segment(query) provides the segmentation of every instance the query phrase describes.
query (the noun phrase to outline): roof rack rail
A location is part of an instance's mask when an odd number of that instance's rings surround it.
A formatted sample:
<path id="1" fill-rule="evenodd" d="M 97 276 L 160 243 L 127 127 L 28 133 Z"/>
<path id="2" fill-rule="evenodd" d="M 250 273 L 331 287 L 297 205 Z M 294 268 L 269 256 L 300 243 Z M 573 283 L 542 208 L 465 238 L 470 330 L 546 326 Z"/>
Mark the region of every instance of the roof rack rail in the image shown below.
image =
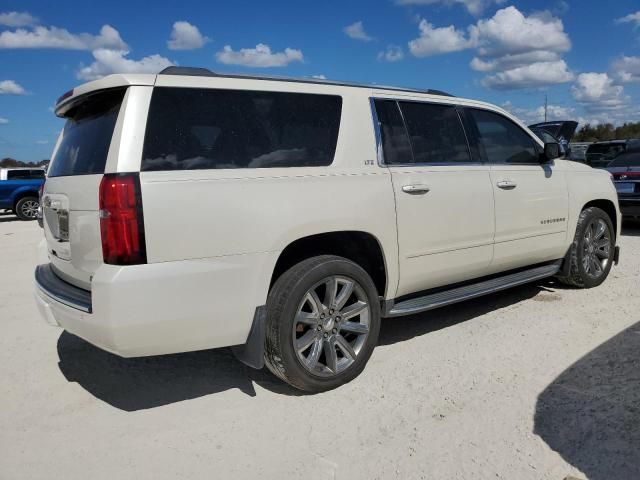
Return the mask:
<path id="1" fill-rule="evenodd" d="M 368 88 L 377 88 L 387 90 L 453 97 L 455 96 L 441 90 L 429 89 L 418 89 L 366 84 L 354 83 L 311 78 L 299 78 L 272 76 L 246 75 L 244 74 L 222 74 L 214 72 L 206 68 L 196 67 L 191 67 L 169 66 L 158 73 L 162 75 L 204 76 L 211 77 L 266 80 L 301 83 L 330 85 L 351 87 Z"/>

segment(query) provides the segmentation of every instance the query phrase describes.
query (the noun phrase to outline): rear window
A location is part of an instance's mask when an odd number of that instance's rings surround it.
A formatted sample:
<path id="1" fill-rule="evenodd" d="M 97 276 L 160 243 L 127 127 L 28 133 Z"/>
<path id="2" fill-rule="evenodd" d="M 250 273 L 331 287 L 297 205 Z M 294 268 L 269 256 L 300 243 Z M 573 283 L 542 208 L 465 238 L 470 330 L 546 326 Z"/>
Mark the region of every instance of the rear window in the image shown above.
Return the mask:
<path id="1" fill-rule="evenodd" d="M 607 159 L 611 159 L 615 157 L 626 149 L 626 145 L 623 143 L 616 143 L 614 144 L 593 144 L 589 146 L 586 152 L 587 155 L 596 155 L 601 156 Z"/>
<path id="2" fill-rule="evenodd" d="M 342 101 L 340 96 L 274 92 L 156 87 L 153 92 L 144 143 L 142 171 L 290 167 L 328 166 L 333 162 L 340 122 Z"/>
<path id="3" fill-rule="evenodd" d="M 7 170 L 7 180 L 22 180 L 41 179 L 45 178 L 44 170 L 38 170 L 40 169 L 33 170 L 29 170 L 26 169 L 22 170 Z"/>
<path id="4" fill-rule="evenodd" d="M 92 95 L 68 112 L 61 142 L 51 163 L 48 177 L 95 174 L 104 173 L 107 156 L 119 110 L 124 97 L 125 89 L 114 89 L 105 91 Z"/>
<path id="5" fill-rule="evenodd" d="M 608 167 L 640 167 L 640 151 L 634 151 L 620 154 L 619 156 L 615 158 L 612 162 L 608 164 Z"/>

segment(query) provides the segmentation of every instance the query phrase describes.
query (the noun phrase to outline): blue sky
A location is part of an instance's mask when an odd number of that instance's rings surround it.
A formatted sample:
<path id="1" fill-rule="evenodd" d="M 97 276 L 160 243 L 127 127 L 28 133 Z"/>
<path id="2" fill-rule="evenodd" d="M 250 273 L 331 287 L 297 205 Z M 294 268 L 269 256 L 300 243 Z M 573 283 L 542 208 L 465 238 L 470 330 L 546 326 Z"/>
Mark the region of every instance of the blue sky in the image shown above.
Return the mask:
<path id="1" fill-rule="evenodd" d="M 640 121 L 640 7 L 637 0 L 547 0 L 531 1 L 485 0 L 406 0 L 301 2 L 292 0 L 263 2 L 157 2 L 151 8 L 145 2 L 40 2 L 3 0 L 0 4 L 0 159 L 7 156 L 26 161 L 48 159 L 63 122 L 50 111 L 58 95 L 87 80 L 118 71 L 155 72 L 167 65 L 200 66 L 216 71 L 295 76 L 322 76 L 334 80 L 441 89 L 459 96 L 482 99 L 505 107 L 527 122 L 541 121 L 544 96 L 548 95 L 550 118 L 572 118 L 584 123 Z"/>

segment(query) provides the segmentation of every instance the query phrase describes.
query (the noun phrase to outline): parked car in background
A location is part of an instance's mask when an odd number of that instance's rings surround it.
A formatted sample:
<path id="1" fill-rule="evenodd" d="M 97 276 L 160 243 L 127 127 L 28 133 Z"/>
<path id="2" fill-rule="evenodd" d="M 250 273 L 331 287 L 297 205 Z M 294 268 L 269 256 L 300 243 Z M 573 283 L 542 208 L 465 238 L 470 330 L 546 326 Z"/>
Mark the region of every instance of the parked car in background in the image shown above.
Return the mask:
<path id="1" fill-rule="evenodd" d="M 593 142 L 571 142 L 569 145 L 570 152 L 569 159 L 572 160 L 584 163 L 586 162 L 586 152 L 589 146 Z"/>
<path id="2" fill-rule="evenodd" d="M 566 121 L 557 121 L 545 122 L 529 125 L 529 129 L 545 143 L 549 143 L 554 142 L 560 145 L 561 158 L 569 158 L 571 152 L 569 147 L 569 143 L 574 134 L 579 122 L 564 120 Z"/>
<path id="3" fill-rule="evenodd" d="M 585 155 L 587 164 L 594 168 L 606 168 L 613 159 L 630 148 L 640 148 L 640 140 L 636 139 L 629 139 L 625 140 L 618 140 L 600 141 L 592 143 L 587 149 Z"/>
<path id="4" fill-rule="evenodd" d="M 629 218 L 640 219 L 640 148 L 632 148 L 617 156 L 608 166 L 607 170 L 612 174 L 614 183 L 618 194 L 620 209 L 623 217 Z"/>
<path id="5" fill-rule="evenodd" d="M 0 171 L 0 209 L 9 210 L 22 220 L 33 220 L 37 218 L 39 203 L 39 191 L 45 180 L 45 171 L 41 168 L 2 168 Z"/>

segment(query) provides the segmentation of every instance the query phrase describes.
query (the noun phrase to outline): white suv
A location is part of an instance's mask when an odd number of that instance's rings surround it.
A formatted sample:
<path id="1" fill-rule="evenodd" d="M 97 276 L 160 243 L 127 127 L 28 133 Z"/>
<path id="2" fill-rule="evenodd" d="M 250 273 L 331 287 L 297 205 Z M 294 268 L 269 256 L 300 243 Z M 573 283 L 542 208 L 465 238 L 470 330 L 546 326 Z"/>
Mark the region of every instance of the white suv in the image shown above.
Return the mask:
<path id="1" fill-rule="evenodd" d="M 230 346 L 241 360 L 257 369 L 265 365 L 283 380 L 304 391 L 323 391 L 350 381 L 362 371 L 377 342 L 381 318 L 417 313 L 553 275 L 576 287 L 593 287 L 603 282 L 617 258 L 620 221 L 616 192 L 608 174 L 571 161 L 557 160 L 558 144 L 544 144 L 514 117 L 494 106 L 437 92 L 341 84 L 328 82 L 218 75 L 202 69 L 172 67 L 156 75 L 112 75 L 78 87 L 57 100 L 56 114 L 68 120 L 54 151 L 43 195 L 44 234 L 40 264 L 36 270 L 36 299 L 44 318 L 108 351 L 127 358 Z"/>

